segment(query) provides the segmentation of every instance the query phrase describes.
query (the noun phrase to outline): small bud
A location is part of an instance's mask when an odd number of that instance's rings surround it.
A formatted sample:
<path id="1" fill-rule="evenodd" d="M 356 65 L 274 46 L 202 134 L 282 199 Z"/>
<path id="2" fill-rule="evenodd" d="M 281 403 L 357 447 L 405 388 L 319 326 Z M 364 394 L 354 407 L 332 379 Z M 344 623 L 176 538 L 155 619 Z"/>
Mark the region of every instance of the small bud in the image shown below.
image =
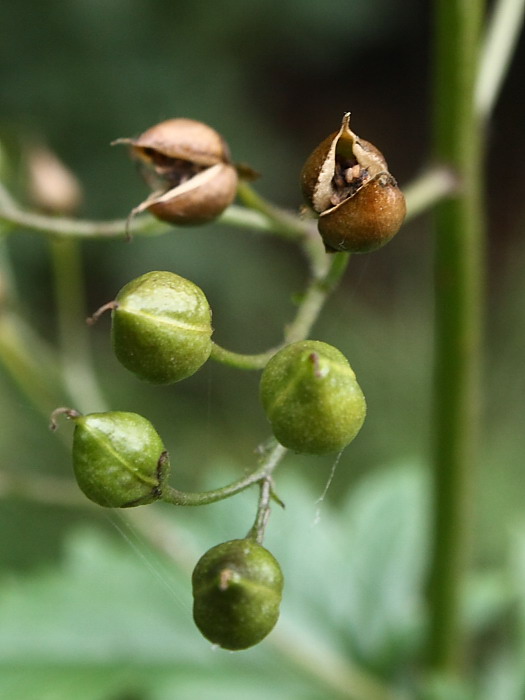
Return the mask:
<path id="1" fill-rule="evenodd" d="M 89 499 L 102 506 L 120 508 L 149 504 L 161 498 L 164 485 L 169 475 L 169 462 L 162 440 L 150 422 L 139 414 L 123 412 L 92 413 L 84 416 L 71 411 L 67 414 L 75 423 L 73 439 L 73 468 L 79 487 Z"/>
<path id="2" fill-rule="evenodd" d="M 404 197 L 392 175 L 388 171 L 388 166 L 381 152 L 373 145 L 354 134 L 349 127 L 350 114 L 346 113 L 343 118 L 340 130 L 326 138 L 314 151 L 307 160 L 301 175 L 302 192 L 309 204 L 319 216 L 318 228 L 328 252 L 341 251 L 360 253 L 372 251 L 384 245 L 397 233 L 406 215 L 406 206 Z"/>
<path id="3" fill-rule="evenodd" d="M 201 633 L 211 642 L 229 650 L 242 650 L 257 644 L 270 633 L 278 620 L 284 580 L 279 564 L 271 553 L 252 539 L 237 539 L 220 544 L 207 551 L 195 566 L 192 579 L 194 601 L 193 612 L 194 620 Z"/>
<path id="4" fill-rule="evenodd" d="M 152 127 L 135 139 L 119 139 L 113 143 L 130 144 L 133 157 L 141 163 L 145 177 L 154 191 L 147 199 L 132 210 L 131 216 L 146 210 L 161 220 L 182 225 L 193 225 L 205 223 L 217 217 L 235 198 L 238 179 L 236 168 L 231 162 L 228 147 L 220 135 L 206 124 L 189 119 L 177 118 L 162 122 Z"/>
<path id="5" fill-rule="evenodd" d="M 89 320 L 94 321 L 107 308 L 112 308 L 112 342 L 115 354 L 122 365 L 142 379 L 157 384 L 170 384 L 191 376 L 206 362 L 211 352 L 212 342 L 211 310 L 203 291 L 192 282 L 173 273 L 165 271 L 154 271 L 145 274 L 126 284 L 119 292 L 114 302 L 105 305 Z"/>
<path id="6" fill-rule="evenodd" d="M 75 175 L 67 168 L 51 150 L 43 146 L 34 146 L 27 151 L 28 192 L 33 204 L 44 211 L 54 214 L 66 215 L 75 213 L 82 202 L 82 190 Z"/>
<path id="7" fill-rule="evenodd" d="M 334 347 L 322 342 L 309 340 L 294 343 L 285 347 L 270 359 L 262 374 L 260 386 L 261 401 L 276 438 L 284 446 L 299 453 L 320 454 L 340 451 L 354 439 L 362 426 L 366 413 L 366 402 L 352 369 L 343 354 Z"/>

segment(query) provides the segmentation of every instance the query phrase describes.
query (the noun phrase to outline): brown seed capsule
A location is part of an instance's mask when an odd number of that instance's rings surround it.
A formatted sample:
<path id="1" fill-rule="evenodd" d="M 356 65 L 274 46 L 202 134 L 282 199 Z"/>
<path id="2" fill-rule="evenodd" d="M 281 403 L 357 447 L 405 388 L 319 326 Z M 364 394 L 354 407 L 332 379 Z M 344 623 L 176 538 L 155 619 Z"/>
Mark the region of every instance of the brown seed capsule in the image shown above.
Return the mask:
<path id="1" fill-rule="evenodd" d="M 146 210 L 161 220 L 182 225 L 193 225 L 205 223 L 217 217 L 235 198 L 238 179 L 236 168 L 231 162 L 228 147 L 222 138 L 215 130 L 203 123 L 189 119 L 177 118 L 162 122 L 152 127 L 135 139 L 119 139 L 113 143 L 129 143 L 134 158 L 142 165 L 144 177 L 154 191 L 147 199 L 132 210 L 131 216 Z"/>
<path id="2" fill-rule="evenodd" d="M 346 113 L 343 118 L 340 130 L 330 135 L 315 149 L 306 162 L 301 174 L 301 184 L 304 196 L 315 212 L 319 215 L 318 228 L 328 251 L 368 252 L 380 247 L 390 240 L 398 231 L 406 215 L 406 206 L 404 197 L 392 175 L 388 171 L 388 166 L 381 152 L 372 144 L 358 137 L 349 127 L 350 114 Z"/>

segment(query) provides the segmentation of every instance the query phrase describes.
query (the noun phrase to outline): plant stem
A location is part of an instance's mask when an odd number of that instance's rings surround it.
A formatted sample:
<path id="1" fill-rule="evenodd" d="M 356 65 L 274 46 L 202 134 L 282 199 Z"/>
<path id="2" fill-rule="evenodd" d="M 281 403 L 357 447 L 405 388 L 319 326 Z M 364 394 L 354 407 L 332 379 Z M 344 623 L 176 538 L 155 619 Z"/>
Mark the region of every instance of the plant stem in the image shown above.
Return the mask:
<path id="1" fill-rule="evenodd" d="M 260 492 L 256 517 L 254 523 L 246 537 L 255 540 L 258 544 L 262 544 L 266 527 L 270 514 L 270 506 L 272 494 L 272 482 L 270 477 L 265 477 L 260 482 Z"/>
<path id="2" fill-rule="evenodd" d="M 102 395 L 92 367 L 92 360 L 89 348 L 88 330 L 84 321 L 86 315 L 83 291 L 84 287 L 80 243 L 74 239 L 59 239 L 53 238 L 50 242 L 54 275 L 54 280 L 58 322 L 58 330 L 63 380 L 75 406 L 82 412 L 106 410 L 106 403 Z"/>
<path id="3" fill-rule="evenodd" d="M 241 181 L 238 187 L 237 193 L 244 205 L 250 210 L 262 213 L 266 217 L 273 223 L 274 230 L 284 237 L 293 240 L 300 240 L 308 235 L 309 229 L 307 225 L 295 215 L 284 211 L 266 200 L 251 187 L 248 183 Z"/>
<path id="4" fill-rule="evenodd" d="M 491 18 L 485 37 L 476 85 L 475 102 L 478 113 L 482 118 L 488 118 L 494 106 L 506 75 L 522 28 L 525 11 L 525 0 L 498 0 L 492 11 Z"/>
<path id="5" fill-rule="evenodd" d="M 440 201 L 447 197 L 451 194 L 458 190 L 458 179 L 451 167 L 435 166 L 422 173 L 417 179 L 403 188 L 407 206 L 406 222 L 431 209 Z"/>
<path id="6" fill-rule="evenodd" d="M 307 338 L 325 303 L 339 282 L 347 266 L 350 256 L 346 253 L 339 253 L 327 255 L 323 252 L 323 263 L 324 275 L 311 280 L 306 289 L 301 300 L 295 317 L 285 331 L 285 337 L 283 343 L 262 353 L 256 354 L 244 354 L 233 352 L 213 343 L 211 357 L 218 362 L 243 370 L 259 370 L 264 368 L 271 357 L 288 343 L 299 341 Z M 320 261 L 312 264 L 312 266 L 321 267 Z"/>
<path id="7" fill-rule="evenodd" d="M 262 459 L 256 470 L 224 487 L 209 491 L 203 492 L 188 492 L 180 491 L 167 485 L 161 499 L 164 501 L 175 505 L 188 506 L 196 506 L 210 504 L 227 498 L 241 492 L 256 483 L 269 478 L 272 473 L 287 452 L 287 449 L 272 439 L 271 448 L 265 451 Z"/>
<path id="8" fill-rule="evenodd" d="M 57 371 L 53 356 L 50 350 L 28 325 L 24 324 L 21 319 L 11 312 L 0 313 L 0 363 L 16 384 L 23 395 L 27 397 L 32 405 L 47 418 L 57 403 L 57 397 L 60 397 L 59 402 L 64 402 L 64 393 L 60 377 Z"/>
<path id="9" fill-rule="evenodd" d="M 49 236 L 68 238 L 125 238 L 127 219 L 101 221 L 83 220 L 44 215 L 23 210 L 0 183 L 0 221 Z M 281 230 L 276 230 L 275 219 L 263 213 L 243 207 L 232 205 L 217 219 L 217 223 L 250 229 L 267 233 L 283 235 Z M 174 226 L 160 221 L 149 215 L 133 218 L 130 228 L 131 235 L 161 235 L 173 230 Z M 307 231 L 307 227 L 302 225 L 299 219 L 287 214 L 290 220 L 294 218 L 297 234 L 301 225 L 303 236 Z"/>
<path id="10" fill-rule="evenodd" d="M 471 492 L 475 462 L 480 382 L 479 375 L 483 297 L 484 230 L 481 209 L 482 124 L 475 110 L 474 98 L 484 0 L 435 0 L 436 15 L 434 133 L 436 159 L 452 168 L 459 178 L 461 192 L 438 205 L 436 213 L 435 292 L 434 429 L 433 462 L 435 488 L 433 535 L 433 547 L 429 583 L 430 626 L 429 633 L 429 664 L 432 671 L 454 673 L 461 671 L 464 649 L 464 633 L 460 621 L 460 595 L 470 551 Z"/>
<path id="11" fill-rule="evenodd" d="M 103 221 L 83 220 L 44 215 L 23 210 L 0 182 L 0 221 L 10 226 L 22 228 L 48 236 L 64 238 L 86 238 L 93 239 L 120 238 L 125 239 L 126 219 Z M 302 220 L 298 217 L 266 202 L 250 188 L 250 195 L 242 191 L 243 199 L 255 208 L 232 205 L 216 220 L 218 224 L 238 227 L 280 236 L 292 240 L 300 240 L 307 246 L 315 233 L 313 220 Z M 450 193 L 455 188 L 455 181 L 447 176 L 442 167 L 438 167 L 424 174 L 404 188 L 407 201 L 407 221 L 419 214 Z M 172 225 L 161 222 L 149 215 L 135 217 L 130 228 L 131 235 L 148 235 L 152 236 L 165 234 L 174 229 Z"/>
<path id="12" fill-rule="evenodd" d="M 213 342 L 212 347 L 211 358 L 216 361 L 221 363 L 238 369 L 249 370 L 258 370 L 263 369 L 269 360 L 282 346 L 278 346 L 262 353 L 254 354 L 246 354 L 238 353 L 226 349 Z"/>

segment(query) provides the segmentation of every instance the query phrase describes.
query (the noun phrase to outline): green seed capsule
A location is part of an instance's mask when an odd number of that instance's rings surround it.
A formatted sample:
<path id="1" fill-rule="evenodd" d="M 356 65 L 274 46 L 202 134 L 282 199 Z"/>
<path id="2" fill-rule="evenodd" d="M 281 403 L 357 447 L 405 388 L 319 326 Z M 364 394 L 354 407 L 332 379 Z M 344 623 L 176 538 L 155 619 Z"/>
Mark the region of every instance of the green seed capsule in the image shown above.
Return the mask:
<path id="1" fill-rule="evenodd" d="M 112 341 L 116 356 L 125 367 L 142 379 L 157 384 L 170 384 L 191 376 L 208 360 L 212 346 L 211 311 L 207 300 L 201 289 L 192 282 L 170 272 L 154 271 L 145 274 L 124 286 L 117 296 L 115 309 L 112 314 Z"/>
<path id="2" fill-rule="evenodd" d="M 196 565 L 192 578 L 194 602 L 193 611 L 194 620 L 201 633 L 211 642 L 229 650 L 242 650 L 257 644 L 270 633 L 278 620 L 283 584 L 283 576 L 278 562 L 269 551 L 252 539 L 238 539 L 219 544 L 206 552 Z"/>
<path id="3" fill-rule="evenodd" d="M 150 422 L 139 414 L 117 411 L 70 416 L 75 423 L 73 442 L 73 467 L 79 487 L 89 499 L 102 506 L 109 507 L 128 507 L 148 504 L 159 499 L 169 473 L 169 462 L 162 440 Z"/>
<path id="4" fill-rule="evenodd" d="M 263 372 L 260 385 L 260 394 L 263 407 L 278 441 L 286 447 L 299 453 L 322 454 L 340 451 L 354 439 L 363 424 L 366 413 L 366 402 L 352 369 L 343 354 L 334 347 L 322 342 L 307 340 L 288 345 L 271 358 Z"/>

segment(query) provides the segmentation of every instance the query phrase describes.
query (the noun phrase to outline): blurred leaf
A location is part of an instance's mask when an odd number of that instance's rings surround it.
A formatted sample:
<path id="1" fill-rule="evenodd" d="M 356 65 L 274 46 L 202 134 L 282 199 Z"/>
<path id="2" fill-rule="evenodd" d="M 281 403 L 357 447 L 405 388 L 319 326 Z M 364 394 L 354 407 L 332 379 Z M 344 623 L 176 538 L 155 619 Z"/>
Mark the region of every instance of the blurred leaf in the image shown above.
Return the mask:
<path id="1" fill-rule="evenodd" d="M 157 517 L 158 529 L 180 563 L 174 567 L 146 547 L 141 532 L 118 521 L 118 514 L 110 514 L 128 545 L 112 541 L 95 530 L 76 531 L 68 537 L 62 566 L 30 577 L 4 578 L 0 600 L 0 656 L 2 668 L 0 696 L 68 700 L 78 667 L 82 668 L 82 699 L 110 698 L 112 693 L 132 690 L 153 698 L 181 698 L 285 697 L 290 698 L 357 697 L 351 689 L 364 688 L 362 697 L 385 697 L 376 681 L 362 672 L 349 652 L 375 668 L 405 655 L 413 643 L 420 603 L 418 591 L 424 555 L 424 481 L 418 469 L 393 467 L 365 479 L 340 513 L 316 497 L 297 476 L 285 473 L 279 481 L 279 494 L 288 503 L 285 511 L 275 507 L 266 543 L 282 564 L 286 579 L 281 621 L 267 641 L 250 651 L 234 654 L 212 649 L 195 629 L 191 617 L 190 570 L 202 552 L 219 541 L 241 536 L 250 528 L 255 506 L 254 491 L 204 509 L 174 509 L 166 506 L 149 512 Z M 258 695 L 254 678 L 266 677 Z"/>
<path id="2" fill-rule="evenodd" d="M 515 651 L 503 650 L 498 652 L 495 658 L 481 670 L 480 675 L 479 689 L 474 700 L 493 700 L 501 698 L 507 700 L 523 700 L 525 686 L 524 681 L 523 662 L 523 658 L 516 654 Z"/>
<path id="3" fill-rule="evenodd" d="M 424 687 L 422 691 L 420 700 L 476 700 L 471 690 L 465 684 L 458 680 L 440 677 L 434 677 L 424 682 Z"/>
<path id="4" fill-rule="evenodd" d="M 514 599 L 512 585 L 507 571 L 500 570 L 476 572 L 471 574 L 467 581 L 463 599 L 464 607 L 464 614 L 467 626 L 472 635 L 480 633 L 485 628 L 501 619 L 508 610 Z"/>
<path id="5" fill-rule="evenodd" d="M 332 537 L 337 539 L 339 566 L 338 576 L 329 578 L 339 586 L 330 600 L 331 618 L 349 642 L 354 654 L 368 664 L 384 671 L 392 670 L 414 645 L 418 638 L 422 623 L 422 601 L 423 577 L 427 547 L 427 481 L 422 470 L 415 465 L 393 465 L 364 478 L 350 496 Z M 330 567 L 321 567 L 326 572 Z"/>
<path id="6" fill-rule="evenodd" d="M 268 652 L 260 651 L 248 652 L 239 656 L 211 650 L 195 629 L 192 622 L 189 575 L 177 568 L 168 569 L 150 554 L 117 545 L 94 531 L 79 531 L 70 536 L 62 568 L 44 572 L 32 579 L 3 580 L 0 604 L 0 696 L 23 700 L 69 700 L 73 697 L 88 700 L 132 697 L 173 697 L 169 688 L 182 686 L 178 699 L 198 697 L 215 700 L 217 686 L 227 688 L 233 675 L 237 686 L 242 686 L 234 697 L 254 697 L 251 687 Z M 320 698 L 302 680 L 273 659 L 274 672 L 266 687 L 277 687 L 288 697 Z"/>

